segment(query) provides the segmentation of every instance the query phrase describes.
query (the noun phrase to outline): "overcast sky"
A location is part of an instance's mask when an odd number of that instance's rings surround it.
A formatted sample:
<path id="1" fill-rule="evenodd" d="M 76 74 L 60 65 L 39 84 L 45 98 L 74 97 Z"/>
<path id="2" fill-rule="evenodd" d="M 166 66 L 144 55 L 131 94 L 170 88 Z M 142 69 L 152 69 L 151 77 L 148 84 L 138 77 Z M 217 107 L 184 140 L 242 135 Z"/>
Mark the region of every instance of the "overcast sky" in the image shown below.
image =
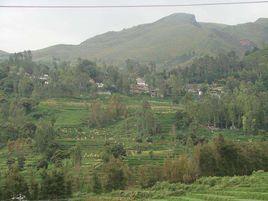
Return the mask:
<path id="1" fill-rule="evenodd" d="M 84 40 L 96 35 L 109 31 L 117 31 L 144 23 L 150 23 L 170 14 L 179 12 L 183 12 L 195 14 L 197 21 L 206 22 L 212 22 L 230 24 L 235 24 L 248 22 L 252 22 L 261 17 L 268 17 L 268 3 L 266 4 L 234 5 L 222 6 L 218 6 L 171 8 L 125 8 L 103 9 L 28 9 L 0 8 L 0 50 L 11 52 L 21 51 L 30 49 L 33 50 L 42 48 L 61 43 L 68 44 L 79 44 Z M 181 4 L 188 3 L 225 2 L 240 1 L 238 0 L 0 0 L 0 5 L 99 5 L 154 4 Z"/>

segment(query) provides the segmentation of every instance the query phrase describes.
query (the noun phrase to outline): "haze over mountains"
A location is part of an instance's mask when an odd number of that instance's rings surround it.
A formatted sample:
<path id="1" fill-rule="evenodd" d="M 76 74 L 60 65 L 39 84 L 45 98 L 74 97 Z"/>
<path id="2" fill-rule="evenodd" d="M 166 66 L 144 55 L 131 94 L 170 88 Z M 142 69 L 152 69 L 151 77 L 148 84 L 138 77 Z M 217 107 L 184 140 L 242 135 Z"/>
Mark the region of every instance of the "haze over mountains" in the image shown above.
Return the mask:
<path id="1" fill-rule="evenodd" d="M 0 55 L 2 55 L 9 54 L 7 52 L 0 50 Z"/>
<path id="2" fill-rule="evenodd" d="M 197 22 L 194 15 L 182 13 L 176 13 L 149 24 L 145 24 L 137 26 L 117 32 L 109 32 L 96 36 L 85 41 L 78 45 L 67 45 L 61 44 L 38 50 L 33 52 L 33 56 L 34 60 L 49 60 L 53 58 L 57 58 L 63 60 L 71 60 L 79 57 L 94 60 L 101 60 L 110 63 L 119 63 L 123 62 L 127 59 L 133 59 L 143 62 L 154 61 L 158 63 L 171 63 L 176 64 L 184 62 L 194 57 L 209 54 L 214 55 L 223 52 L 227 52 L 233 50 L 241 55 L 246 51 L 256 46 L 261 47 L 268 43 L 268 19 L 261 18 L 254 22 L 250 23 L 235 25 L 228 25 L 211 23 Z"/>
<path id="3" fill-rule="evenodd" d="M 8 58 L 8 53 L 4 51 L 0 50 L 0 59 L 3 59 Z"/>

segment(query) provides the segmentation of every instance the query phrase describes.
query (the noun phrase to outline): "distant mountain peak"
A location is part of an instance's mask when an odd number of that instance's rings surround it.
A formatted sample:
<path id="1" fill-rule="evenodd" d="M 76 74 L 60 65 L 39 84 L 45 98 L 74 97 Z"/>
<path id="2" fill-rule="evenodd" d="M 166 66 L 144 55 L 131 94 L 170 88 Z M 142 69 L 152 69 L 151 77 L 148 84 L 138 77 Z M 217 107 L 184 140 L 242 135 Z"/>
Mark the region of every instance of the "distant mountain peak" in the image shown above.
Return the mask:
<path id="1" fill-rule="evenodd" d="M 0 50 L 0 54 L 8 54 L 8 53 L 2 50 Z"/>
<path id="2" fill-rule="evenodd" d="M 266 23 L 268 19 L 261 18 L 254 23 L 247 23 L 232 26 L 228 25 L 203 22 L 197 22 L 195 15 L 184 13 L 176 13 L 165 17 L 155 22 L 136 26 L 120 31 L 112 32 L 108 32 L 88 39 L 78 45 L 65 45 L 55 46 L 43 49 L 37 51 L 33 51 L 33 58 L 36 60 L 48 60 L 52 58 L 57 58 L 69 61 L 78 58 L 83 58 L 93 60 L 104 61 L 108 64 L 117 65 L 122 65 L 128 59 L 133 59 L 142 62 L 146 62 L 153 61 L 161 65 L 167 65 L 171 66 L 183 63 L 201 55 L 214 55 L 232 50 L 237 52 L 241 56 L 249 49 L 263 45 L 263 42 L 268 41 L 268 26 Z M 195 51 L 194 55 L 190 54 Z"/>
<path id="3" fill-rule="evenodd" d="M 264 24 L 266 24 L 264 23 L 268 24 L 268 18 L 259 18 L 258 21 L 257 19 L 255 23 Z"/>
<path id="4" fill-rule="evenodd" d="M 0 60 L 3 59 L 7 59 L 8 56 L 9 54 L 10 53 L 0 50 Z"/>
<path id="5" fill-rule="evenodd" d="M 194 25 L 198 25 L 198 21 L 197 23 L 195 15 L 186 13 L 175 13 L 173 14 L 172 14 L 157 21 L 157 22 L 168 23 L 189 23 Z"/>

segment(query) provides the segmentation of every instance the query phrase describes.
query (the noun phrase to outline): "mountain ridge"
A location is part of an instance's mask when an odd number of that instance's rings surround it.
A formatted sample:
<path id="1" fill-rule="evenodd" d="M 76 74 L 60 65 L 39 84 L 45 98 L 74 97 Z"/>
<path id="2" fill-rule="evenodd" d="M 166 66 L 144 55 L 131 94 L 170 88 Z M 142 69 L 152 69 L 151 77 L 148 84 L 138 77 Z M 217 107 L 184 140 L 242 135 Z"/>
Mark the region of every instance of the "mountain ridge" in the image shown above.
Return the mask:
<path id="1" fill-rule="evenodd" d="M 142 62 L 154 61 L 158 63 L 167 63 L 178 64 L 186 60 L 177 58 L 186 57 L 194 51 L 196 57 L 208 54 L 212 55 L 224 52 L 235 51 L 240 55 L 249 49 L 251 45 L 260 46 L 268 42 L 268 18 L 260 18 L 254 22 L 235 25 L 229 25 L 205 22 L 198 22 L 193 14 L 179 13 L 175 13 L 162 18 L 154 22 L 140 25 L 118 31 L 111 31 L 95 36 L 84 41 L 77 45 L 69 45 L 61 44 L 52 46 L 42 49 L 33 51 L 33 58 L 36 60 L 49 60 L 53 58 L 58 58 L 62 60 L 72 60 L 79 57 L 94 60 L 100 60 L 114 64 L 122 63 L 127 59 L 131 59 L 138 60 Z M 246 40 L 250 41 L 247 46 L 243 46 L 239 41 Z"/>

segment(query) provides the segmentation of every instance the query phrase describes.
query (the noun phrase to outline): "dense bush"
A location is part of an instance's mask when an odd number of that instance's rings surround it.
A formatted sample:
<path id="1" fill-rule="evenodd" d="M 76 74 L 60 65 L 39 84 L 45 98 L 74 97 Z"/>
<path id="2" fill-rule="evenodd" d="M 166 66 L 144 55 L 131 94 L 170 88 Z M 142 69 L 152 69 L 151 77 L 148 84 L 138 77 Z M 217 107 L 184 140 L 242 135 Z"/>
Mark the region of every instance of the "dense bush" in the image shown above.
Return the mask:
<path id="1" fill-rule="evenodd" d="M 204 176 L 223 176 L 246 175 L 251 174 L 255 170 L 268 170 L 268 146 L 267 142 L 257 142 L 253 143 L 251 142 L 237 143 L 225 140 L 223 137 L 219 136 L 212 142 L 205 144 L 197 149 L 201 149 L 195 153 L 197 153 L 196 157 L 198 161 L 199 166 L 200 174 Z"/>
<path id="2" fill-rule="evenodd" d="M 108 191 L 117 190 L 119 189 L 122 190 L 126 188 L 130 178 L 130 172 L 128 166 L 121 161 L 120 159 L 112 158 L 106 163 L 105 163 L 102 171 L 103 171 L 104 178 L 103 179 L 103 184 L 104 188 Z"/>
<path id="3" fill-rule="evenodd" d="M 162 181 L 163 179 L 162 168 L 158 166 L 147 165 L 146 167 L 146 165 L 144 166 L 139 167 L 138 172 L 138 182 L 141 187 L 144 188 L 152 187 L 154 185 L 159 181 Z"/>

